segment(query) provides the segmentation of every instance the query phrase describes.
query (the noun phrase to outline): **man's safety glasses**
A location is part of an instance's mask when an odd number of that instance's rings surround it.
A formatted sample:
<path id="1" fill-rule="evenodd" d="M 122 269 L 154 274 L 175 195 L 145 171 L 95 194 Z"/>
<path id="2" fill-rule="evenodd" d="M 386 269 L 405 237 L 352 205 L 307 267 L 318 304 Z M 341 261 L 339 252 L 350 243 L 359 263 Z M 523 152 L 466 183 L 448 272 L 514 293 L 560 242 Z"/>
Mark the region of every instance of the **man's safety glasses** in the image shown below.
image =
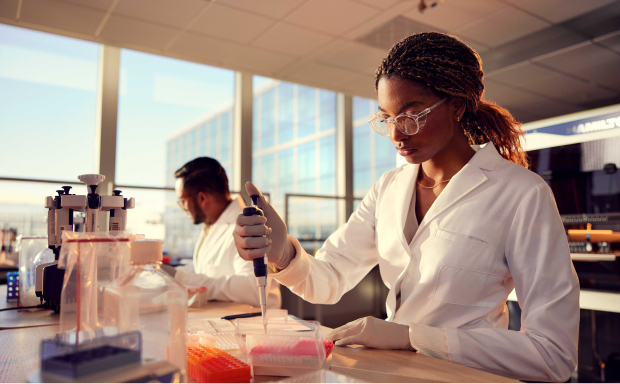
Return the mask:
<path id="1" fill-rule="evenodd" d="M 425 125 L 427 116 L 430 112 L 448 99 L 447 97 L 417 114 L 403 113 L 393 118 L 391 117 L 387 117 L 384 112 L 380 111 L 377 112 L 370 117 L 368 121 L 376 132 L 383 136 L 389 136 L 393 133 L 394 125 L 402 133 L 409 136 L 417 134 L 421 128 Z"/>
<path id="2" fill-rule="evenodd" d="M 189 199 L 190 199 L 194 196 L 192 195 L 190 196 L 180 197 L 182 198 L 178 199 L 177 202 L 178 206 L 184 211 L 187 211 L 188 209 L 188 205 Z"/>

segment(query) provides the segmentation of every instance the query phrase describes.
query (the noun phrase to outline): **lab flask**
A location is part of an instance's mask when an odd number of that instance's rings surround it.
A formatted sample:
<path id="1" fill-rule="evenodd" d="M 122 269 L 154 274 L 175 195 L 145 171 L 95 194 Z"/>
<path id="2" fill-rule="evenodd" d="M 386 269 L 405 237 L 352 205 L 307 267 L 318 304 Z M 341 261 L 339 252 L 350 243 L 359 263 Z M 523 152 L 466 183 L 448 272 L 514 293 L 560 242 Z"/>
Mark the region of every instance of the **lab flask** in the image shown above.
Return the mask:
<path id="1" fill-rule="evenodd" d="M 131 242 L 131 269 L 108 286 L 105 292 L 105 321 L 106 329 L 115 329 L 119 332 L 138 331 L 142 333 L 143 352 L 144 356 L 166 359 L 183 371 L 184 378 L 187 371 L 187 289 L 160 269 L 162 257 L 162 242 L 158 240 L 137 240 Z"/>

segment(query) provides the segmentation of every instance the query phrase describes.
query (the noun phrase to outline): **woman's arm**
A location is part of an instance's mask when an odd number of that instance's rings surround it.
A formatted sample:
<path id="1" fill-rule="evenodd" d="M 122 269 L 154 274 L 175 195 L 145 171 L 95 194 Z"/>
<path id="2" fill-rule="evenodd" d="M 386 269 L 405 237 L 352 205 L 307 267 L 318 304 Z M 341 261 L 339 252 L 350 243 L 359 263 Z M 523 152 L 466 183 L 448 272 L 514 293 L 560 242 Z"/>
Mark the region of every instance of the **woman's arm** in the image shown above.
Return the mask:
<path id="1" fill-rule="evenodd" d="M 328 238 L 322 248 L 316 253 L 316 257 L 311 256 L 306 253 L 295 238 L 289 235 L 289 240 L 295 248 L 296 256 L 284 270 L 271 276 L 282 284 L 288 287 L 295 293 L 307 301 L 318 304 L 333 304 L 338 302 L 344 294 L 356 286 L 378 262 L 378 254 L 375 239 L 375 211 L 379 192 L 385 180 L 385 175 L 375 183 L 346 224 L 342 226 Z"/>
<path id="2" fill-rule="evenodd" d="M 410 324 L 410 342 L 420 353 L 445 359 L 459 364 L 476 368 L 521 380 L 540 381 L 564 381 L 568 379 L 576 367 L 580 309 L 579 304 L 579 283 L 571 261 L 565 232 L 550 190 L 547 185 L 541 183 L 529 191 L 523 198 L 513 220 L 507 240 L 505 255 L 513 279 L 518 300 L 522 310 L 522 324 L 520 332 L 492 328 L 474 329 L 436 328 L 418 324 Z"/>

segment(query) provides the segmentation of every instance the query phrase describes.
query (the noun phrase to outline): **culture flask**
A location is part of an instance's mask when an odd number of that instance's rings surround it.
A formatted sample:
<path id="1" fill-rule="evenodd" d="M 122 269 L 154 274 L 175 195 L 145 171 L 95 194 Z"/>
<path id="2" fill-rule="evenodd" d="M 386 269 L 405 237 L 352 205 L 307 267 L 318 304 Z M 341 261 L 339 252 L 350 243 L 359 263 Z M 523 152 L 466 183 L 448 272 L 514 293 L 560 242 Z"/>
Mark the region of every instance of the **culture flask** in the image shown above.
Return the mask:
<path id="1" fill-rule="evenodd" d="M 162 242 L 158 240 L 142 240 L 131 241 L 131 269 L 114 281 L 105 289 L 105 322 L 107 330 L 115 330 L 119 333 L 138 330 L 142 333 L 143 355 L 168 360 L 183 371 L 183 378 L 186 378 L 187 364 L 187 292 L 186 288 L 160 269 L 162 257 Z"/>

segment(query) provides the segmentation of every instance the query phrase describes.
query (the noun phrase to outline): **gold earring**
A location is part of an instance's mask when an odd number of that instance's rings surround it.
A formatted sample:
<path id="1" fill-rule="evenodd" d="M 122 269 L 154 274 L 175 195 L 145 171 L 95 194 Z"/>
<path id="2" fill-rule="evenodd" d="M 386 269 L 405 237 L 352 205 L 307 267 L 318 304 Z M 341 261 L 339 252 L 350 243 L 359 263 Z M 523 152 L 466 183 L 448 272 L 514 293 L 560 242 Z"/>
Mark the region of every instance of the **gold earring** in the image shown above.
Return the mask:
<path id="1" fill-rule="evenodd" d="M 456 119 L 458 123 L 460 121 L 460 117 L 457 116 Z"/>

